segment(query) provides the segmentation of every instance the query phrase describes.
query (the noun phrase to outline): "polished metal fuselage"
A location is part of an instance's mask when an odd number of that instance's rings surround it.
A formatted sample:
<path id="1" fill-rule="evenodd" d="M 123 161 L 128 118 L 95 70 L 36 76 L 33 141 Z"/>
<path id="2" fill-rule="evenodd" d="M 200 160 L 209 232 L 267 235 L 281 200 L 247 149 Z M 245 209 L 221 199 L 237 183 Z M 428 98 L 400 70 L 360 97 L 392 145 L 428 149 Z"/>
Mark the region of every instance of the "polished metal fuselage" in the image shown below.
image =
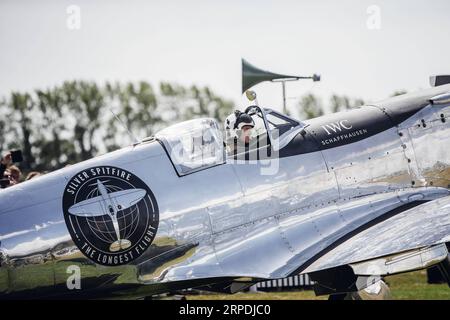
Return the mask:
<path id="1" fill-rule="evenodd" d="M 184 176 L 178 176 L 165 149 L 158 140 L 132 146 L 80 163 L 4 190 L 0 191 L 0 291 L 1 295 L 37 297 L 75 295 L 102 297 L 118 295 L 146 295 L 164 292 L 173 287 L 184 287 L 246 277 L 254 279 L 283 277 L 303 271 L 314 258 L 347 234 L 394 209 L 421 201 L 431 200 L 448 194 L 450 182 L 450 105 L 429 105 L 398 125 L 356 142 L 279 159 L 279 171 L 270 175 L 260 175 L 262 164 L 231 161 Z M 154 241 L 141 258 L 127 265 L 111 267 L 93 263 L 80 252 L 72 240 L 64 220 L 62 209 L 62 194 L 69 179 L 83 169 L 100 165 L 120 167 L 140 177 L 154 193 L 159 209 L 159 227 Z M 67 284 L 71 266 L 78 266 L 81 276 L 81 289 L 68 289 Z M 365 106 L 362 110 L 374 110 L 375 106 Z M 309 122 L 310 128 L 320 118 Z"/>

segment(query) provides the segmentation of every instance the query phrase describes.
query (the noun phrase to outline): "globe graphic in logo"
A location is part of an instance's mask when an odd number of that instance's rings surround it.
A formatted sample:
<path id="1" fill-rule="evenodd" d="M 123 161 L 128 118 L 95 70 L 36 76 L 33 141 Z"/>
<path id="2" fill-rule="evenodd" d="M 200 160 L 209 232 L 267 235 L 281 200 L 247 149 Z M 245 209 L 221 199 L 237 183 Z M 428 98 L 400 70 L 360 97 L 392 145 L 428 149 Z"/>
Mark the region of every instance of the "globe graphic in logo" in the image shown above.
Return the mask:
<path id="1" fill-rule="evenodd" d="M 119 168 L 107 166 L 101 166 L 87 169 L 80 172 L 73 177 L 66 186 L 63 198 L 63 209 L 66 223 L 73 240 L 79 249 L 94 262 L 105 265 L 119 265 L 128 263 L 140 256 L 150 245 L 156 233 L 158 225 L 158 209 L 154 195 L 145 183 L 136 176 L 125 170 Z"/>
<path id="2" fill-rule="evenodd" d="M 99 241 L 111 242 L 110 251 L 114 252 L 119 250 L 128 248 L 131 244 L 127 239 L 135 232 L 139 224 L 139 207 L 136 205 L 123 209 L 121 204 L 117 205 L 118 212 L 116 213 L 117 225 L 120 227 L 116 230 L 114 227 L 113 217 L 110 215 L 103 215 L 99 217 L 87 217 L 86 220 L 91 232 L 97 237 Z M 116 192 L 125 190 L 110 184 L 108 180 L 103 181 L 99 180 L 96 182 L 103 185 L 107 193 L 113 197 L 117 194 Z M 102 196 L 98 188 L 91 191 L 87 199 L 97 198 L 97 197 Z M 140 194 L 143 194 L 141 195 L 145 196 L 145 192 Z M 106 208 L 106 210 L 111 210 L 110 208 Z"/>

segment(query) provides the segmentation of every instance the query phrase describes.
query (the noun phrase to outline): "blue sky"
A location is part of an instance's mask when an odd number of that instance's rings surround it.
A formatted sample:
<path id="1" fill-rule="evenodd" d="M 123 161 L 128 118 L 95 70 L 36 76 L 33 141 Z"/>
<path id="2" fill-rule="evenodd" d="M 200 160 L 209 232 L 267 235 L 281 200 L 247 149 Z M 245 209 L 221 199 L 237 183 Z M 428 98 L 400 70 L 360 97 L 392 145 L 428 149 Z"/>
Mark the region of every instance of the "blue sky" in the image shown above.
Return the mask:
<path id="1" fill-rule="evenodd" d="M 25 90 L 50 87 L 65 80 L 76 79 L 103 81 L 131 81 L 146 80 L 156 85 L 161 80 L 189 84 L 207 85 L 220 94 L 242 104 L 240 89 L 240 58 L 244 57 L 256 66 L 276 72 L 306 75 L 321 73 L 323 81 L 317 83 L 307 82 L 288 83 L 288 104 L 291 109 L 300 95 L 310 91 L 327 99 L 331 93 L 345 94 L 371 101 L 383 99 L 399 88 L 411 91 L 428 87 L 428 77 L 433 74 L 450 73 L 450 45 L 448 38 L 450 31 L 450 1 L 405 1 L 401 0 L 379 1 L 196 1 L 47 1 L 4 1 L 0 2 L 0 95 L 8 94 L 12 90 Z M 260 103 L 281 110 L 281 84 L 266 83 L 255 87 Z M 81 29 L 71 31 L 66 24 L 68 17 L 66 10 L 69 5 L 77 5 L 81 10 Z M 369 17 L 367 7 L 375 4 L 380 10 L 380 29 L 370 30 L 366 24 Z"/>

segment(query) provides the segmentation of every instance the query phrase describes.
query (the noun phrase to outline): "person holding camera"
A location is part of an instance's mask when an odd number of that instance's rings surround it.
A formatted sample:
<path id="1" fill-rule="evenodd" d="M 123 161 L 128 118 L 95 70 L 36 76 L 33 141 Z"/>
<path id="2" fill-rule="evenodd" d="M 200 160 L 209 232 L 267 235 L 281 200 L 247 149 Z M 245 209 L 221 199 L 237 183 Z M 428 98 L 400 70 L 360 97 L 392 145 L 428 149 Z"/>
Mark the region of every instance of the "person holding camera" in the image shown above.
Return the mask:
<path id="1" fill-rule="evenodd" d="M 0 163 L 0 176 L 4 176 L 3 175 L 6 170 L 12 163 L 12 156 L 10 152 L 5 155 L 5 156 L 1 158 Z"/>
<path id="2" fill-rule="evenodd" d="M 14 185 L 20 182 L 21 174 L 22 174 L 19 168 L 13 165 L 13 163 L 22 161 L 22 154 L 20 150 L 11 151 L 4 155 L 0 160 L 0 188 L 5 188 L 9 186 Z"/>
<path id="3" fill-rule="evenodd" d="M 15 165 L 11 165 L 5 170 L 4 177 L 8 179 L 9 181 L 9 186 L 11 186 L 19 183 L 21 178 L 22 173 L 20 169 L 16 166 Z"/>

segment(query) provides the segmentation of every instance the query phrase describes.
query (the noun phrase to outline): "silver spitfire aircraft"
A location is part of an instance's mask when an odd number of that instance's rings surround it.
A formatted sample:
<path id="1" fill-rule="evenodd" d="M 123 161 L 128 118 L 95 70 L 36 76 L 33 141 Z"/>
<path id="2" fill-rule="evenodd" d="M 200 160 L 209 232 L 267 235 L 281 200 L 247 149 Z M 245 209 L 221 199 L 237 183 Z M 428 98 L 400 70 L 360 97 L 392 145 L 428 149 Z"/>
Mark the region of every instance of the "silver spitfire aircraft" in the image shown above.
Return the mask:
<path id="1" fill-rule="evenodd" d="M 434 87 L 417 93 L 407 94 L 361 107 L 304 121 L 298 121 L 268 108 L 253 106 L 246 110 L 255 120 L 253 143 L 241 152 L 229 153 L 229 141 L 223 138 L 217 122 L 212 119 L 195 119 L 172 126 L 131 146 L 51 173 L 0 191 L 0 294 L 2 298 L 71 298 L 143 297 L 188 288 L 234 293 L 260 281 L 307 273 L 315 281 L 315 294 L 337 298 L 361 296 L 375 298 L 385 294 L 384 276 L 438 265 L 449 282 L 450 204 L 450 87 L 448 78 L 436 77 Z"/>

